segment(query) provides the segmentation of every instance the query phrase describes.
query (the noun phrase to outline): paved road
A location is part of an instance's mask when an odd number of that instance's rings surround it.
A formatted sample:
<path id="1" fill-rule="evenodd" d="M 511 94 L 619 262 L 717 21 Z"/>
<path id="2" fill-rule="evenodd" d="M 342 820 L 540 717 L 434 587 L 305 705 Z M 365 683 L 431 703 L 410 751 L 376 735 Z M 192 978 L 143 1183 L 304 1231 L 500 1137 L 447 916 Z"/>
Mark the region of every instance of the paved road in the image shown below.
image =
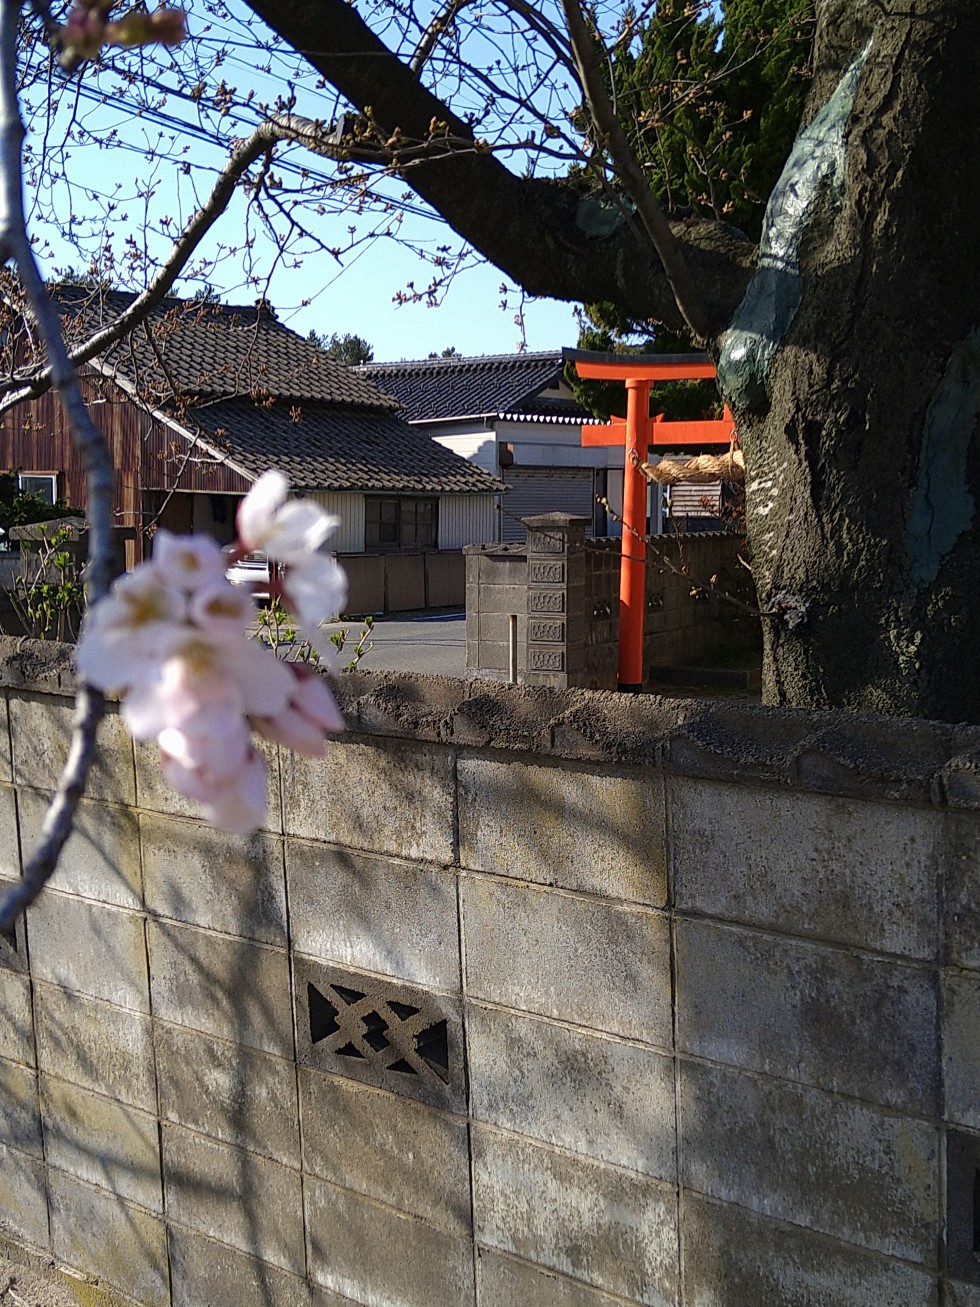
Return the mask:
<path id="1" fill-rule="evenodd" d="M 462 677 L 465 672 L 466 653 L 465 642 L 465 614 L 459 611 L 379 617 L 375 622 L 372 635 L 374 648 L 362 659 L 361 667 L 366 670 L 399 670 Z M 362 626 L 355 620 L 325 628 L 332 631 L 343 626 L 349 630 L 351 642 L 355 640 Z"/>

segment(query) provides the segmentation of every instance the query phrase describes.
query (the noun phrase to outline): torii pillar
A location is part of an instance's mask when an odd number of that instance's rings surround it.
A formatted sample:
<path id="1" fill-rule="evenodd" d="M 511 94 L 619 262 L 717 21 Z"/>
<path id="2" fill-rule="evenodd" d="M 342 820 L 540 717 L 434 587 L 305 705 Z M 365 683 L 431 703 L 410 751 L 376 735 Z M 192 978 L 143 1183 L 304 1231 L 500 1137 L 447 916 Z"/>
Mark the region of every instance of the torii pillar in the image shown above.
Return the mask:
<path id="1" fill-rule="evenodd" d="M 655 381 L 714 378 L 715 367 L 705 355 L 629 355 L 565 349 L 562 357 L 574 364 L 580 378 L 622 381 L 627 391 L 627 420 L 582 427 L 582 446 L 625 445 L 621 554 L 618 689 L 622 692 L 640 693 L 643 683 L 643 663 L 648 482 L 638 465 L 647 460 L 650 445 L 729 446 L 734 423 L 726 406 L 723 420 L 675 423 L 649 418 L 649 399 Z"/>

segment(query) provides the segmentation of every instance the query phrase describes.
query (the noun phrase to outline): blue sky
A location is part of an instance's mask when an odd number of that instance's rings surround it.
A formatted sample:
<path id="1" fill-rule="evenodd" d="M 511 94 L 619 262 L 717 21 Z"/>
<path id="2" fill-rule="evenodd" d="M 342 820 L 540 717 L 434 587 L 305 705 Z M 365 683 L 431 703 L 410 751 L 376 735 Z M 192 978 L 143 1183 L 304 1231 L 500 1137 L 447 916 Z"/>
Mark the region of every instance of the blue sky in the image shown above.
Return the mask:
<path id="1" fill-rule="evenodd" d="M 340 264 L 323 250 L 301 253 L 298 267 L 276 257 L 276 248 L 258 233 L 250 269 L 241 251 L 247 230 L 245 206 L 239 195 L 201 249 L 203 256 L 221 260 L 208 279 L 227 302 L 248 303 L 265 292 L 285 322 L 304 334 L 312 328 L 324 335 L 354 333 L 370 341 L 378 361 L 422 357 L 450 346 L 465 354 L 554 349 L 577 341 L 572 305 L 523 299 L 512 287 L 502 294 L 503 274 L 488 264 L 468 267 L 443 291 L 439 307 L 393 302 L 411 281 L 424 288 L 432 270 L 402 244 L 370 233 L 387 219 L 348 212 L 309 220 L 331 245 L 345 246 L 349 224 L 357 226 L 356 244 Z M 201 127 L 199 106 L 178 90 L 191 84 L 182 70 L 156 71 L 158 79 L 178 88 L 160 112 L 153 108 L 136 119 L 131 96 L 114 99 L 117 73 L 86 70 L 64 89 L 71 112 L 45 122 L 51 101 L 39 98 L 40 110 L 28 118 L 29 140 L 38 141 L 46 129 L 50 139 L 66 143 L 60 156 L 72 183 L 49 192 L 47 221 L 42 202 L 35 204 L 31 224 L 46 271 L 65 266 L 85 270 L 88 252 L 99 244 L 99 216 L 112 203 L 114 280 L 122 283 L 132 247 L 144 248 L 151 258 L 127 283 L 137 289 L 202 196 L 207 194 L 227 155 L 228 142 L 216 143 Z M 241 139 L 259 119 L 258 102 L 281 93 L 291 70 L 285 55 L 270 75 L 258 67 L 264 55 L 250 45 L 255 30 L 240 29 L 219 74 L 255 95 L 255 105 L 236 108 L 231 119 L 212 118 L 207 125 Z M 446 227 L 413 212 L 411 203 L 401 225 L 401 236 L 434 252 L 437 245 L 461 243 Z M 331 92 L 298 82 L 297 111 L 328 121 L 337 109 Z M 61 219 L 67 210 L 79 219 L 80 244 L 73 249 L 51 217 L 51 209 Z M 141 145 L 163 136 L 185 167 L 162 157 L 148 159 Z M 284 158 L 329 175 L 334 166 L 294 147 Z M 191 4 L 190 31 L 199 36 L 207 32 Z M 65 137 L 82 123 L 89 143 Z M 178 284 L 178 293 L 191 294 L 194 283 Z M 225 31 L 214 31 L 212 46 L 226 39 Z M 285 162 L 286 185 L 297 177 Z M 271 267 L 276 269 L 267 289 L 264 280 Z M 85 224 L 94 222 L 86 246 Z M 149 198 L 139 196 L 140 187 L 153 191 Z M 259 272 L 262 284 L 248 277 Z M 514 319 L 523 313 L 523 329 Z"/>

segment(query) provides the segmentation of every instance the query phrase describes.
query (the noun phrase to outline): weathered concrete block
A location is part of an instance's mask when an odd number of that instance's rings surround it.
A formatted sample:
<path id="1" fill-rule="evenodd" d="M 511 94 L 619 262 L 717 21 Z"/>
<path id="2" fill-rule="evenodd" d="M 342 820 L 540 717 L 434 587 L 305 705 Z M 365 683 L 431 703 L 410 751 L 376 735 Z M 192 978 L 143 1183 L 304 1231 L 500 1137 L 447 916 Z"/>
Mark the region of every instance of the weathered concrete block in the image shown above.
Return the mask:
<path id="1" fill-rule="evenodd" d="M 42 1157 L 41 1125 L 36 1072 L 17 1063 L 0 1059 L 0 1143 L 25 1153 Z"/>
<path id="2" fill-rule="evenodd" d="M 299 1074 L 303 1124 L 304 1169 L 323 1179 L 358 1192 L 423 1219 L 449 1233 L 468 1235 L 471 1227 L 467 1122 L 393 1094 L 303 1068 Z"/>
<path id="3" fill-rule="evenodd" d="M 10 745 L 8 696 L 6 692 L 0 690 L 0 782 L 6 783 L 13 781 L 12 755 Z"/>
<path id="4" fill-rule="evenodd" d="M 687 1060 L 681 1064 L 681 1176 L 686 1188 L 892 1256 L 935 1267 L 938 1242 L 939 1160 L 937 1130 L 921 1121 L 906 1119 L 811 1088 Z"/>
<path id="5" fill-rule="evenodd" d="M 21 875 L 17 811 L 14 787 L 0 784 L 0 876 L 9 880 L 16 880 Z"/>
<path id="6" fill-rule="evenodd" d="M 40 983 L 35 984 L 38 1059 L 43 1072 L 110 1096 L 122 1103 L 156 1112 L 156 1090 L 150 1018 L 132 1011 Z"/>
<path id="7" fill-rule="evenodd" d="M 437 1107 L 459 1112 L 466 1111 L 466 1076 L 460 1003 L 457 998 L 294 956 L 297 1053 L 300 1064 L 346 1078 L 350 1078 Z"/>
<path id="8" fill-rule="evenodd" d="M 769 791 L 676 777 L 668 781 L 675 897 L 678 910 L 688 910 L 922 959 L 935 957 L 938 942 L 937 869 L 942 840 L 942 817 L 935 812 L 783 791 Z M 882 849 L 888 849 L 887 874 L 882 867 Z"/>
<path id="9" fill-rule="evenodd" d="M 32 1066 L 35 1061 L 35 1055 L 30 985 L 26 976 L 0 968 L 0 1056 Z"/>
<path id="10" fill-rule="evenodd" d="M 509 648 L 510 634 L 510 620 L 512 615 L 517 616 L 522 633 L 526 641 L 527 635 L 527 618 L 515 610 L 513 614 L 506 612 L 479 612 L 479 638 L 481 643 L 499 643 Z M 557 609 L 553 611 L 560 612 L 564 609 Z"/>
<path id="11" fill-rule="evenodd" d="M 282 950 L 193 928 L 150 920 L 147 927 L 152 974 L 154 1016 L 288 1058 L 293 1057 L 293 1047 L 288 959 Z"/>
<path id="12" fill-rule="evenodd" d="M 163 814 L 183 817 L 200 818 L 200 810 L 198 805 L 168 785 L 160 769 L 158 748 L 155 743 L 136 742 L 133 746 L 138 804 L 140 808 Z M 255 739 L 255 746 L 266 762 L 268 806 L 262 829 L 277 834 L 282 833 L 281 806 L 281 789 L 278 747 L 264 740 Z"/>
<path id="13" fill-rule="evenodd" d="M 482 617 L 483 613 L 524 614 L 527 610 L 527 587 L 522 584 L 485 584 L 482 577 L 479 589 L 479 609 Z"/>
<path id="14" fill-rule="evenodd" d="M 527 1140 L 477 1126 L 473 1136 L 474 1202 L 477 1237 L 481 1243 L 522 1257 L 636 1302 L 662 1307 L 676 1302 L 677 1266 L 676 1192 L 675 1187 L 579 1158 L 572 1158 Z"/>
<path id="15" fill-rule="evenodd" d="M 950 1276 L 973 1285 L 980 1295 L 980 1259 L 977 1254 L 977 1211 L 978 1205 L 977 1178 L 980 1173 L 980 1134 L 970 1131 L 949 1129 L 945 1132 L 946 1154 L 946 1190 L 944 1198 L 946 1270 Z"/>
<path id="16" fill-rule="evenodd" d="M 42 1074 L 41 1095 L 46 1157 L 49 1164 L 155 1212 L 162 1211 L 158 1128 L 155 1116 Z"/>
<path id="17" fill-rule="evenodd" d="M 944 1115 L 950 1121 L 980 1130 L 980 976 L 964 975 L 949 975 L 944 978 L 943 1031 L 943 1055 L 946 1091 L 946 1107 Z"/>
<path id="18" fill-rule="evenodd" d="M 453 856 L 452 821 L 454 755 L 450 749 L 430 744 L 356 741 L 344 739 L 331 742 L 324 759 L 312 759 L 283 755 L 284 820 L 289 834 L 338 843 L 352 848 L 443 864 L 450 862 Z"/>
<path id="19" fill-rule="evenodd" d="M 73 832 L 66 844 L 50 883 L 51 887 L 99 901 L 136 909 L 142 906 L 139 840 L 137 818 L 131 809 L 82 799 L 77 808 Z M 19 796 L 22 846 L 26 857 L 40 841 L 42 823 L 48 804 L 47 795 L 24 788 Z"/>
<path id="20" fill-rule="evenodd" d="M 476 666 L 482 671 L 487 672 L 498 673 L 501 679 L 506 680 L 510 667 L 510 646 L 507 640 L 492 641 L 481 635 L 478 646 Z M 485 619 L 481 613 L 481 629 Z M 518 665 L 519 673 L 522 664 L 519 660 Z"/>
<path id="21" fill-rule="evenodd" d="M 326 1182 L 310 1178 L 305 1185 L 310 1275 L 323 1287 L 355 1302 L 370 1304 L 397 1303 L 399 1307 L 471 1307 L 475 1300 L 472 1243 Z"/>
<path id="22" fill-rule="evenodd" d="M 671 1000 L 669 932 L 666 919 L 654 912 L 483 877 L 467 876 L 460 879 L 468 993 L 474 997 L 669 1048 L 671 1040 Z"/>
<path id="23" fill-rule="evenodd" d="M 28 970 L 28 961 L 25 918 L 21 916 L 16 919 L 10 932 L 0 935 L 0 970 L 6 970 L 25 975 Z M 13 878 L 0 876 L 0 898 L 4 897 L 13 884 Z"/>
<path id="24" fill-rule="evenodd" d="M 28 924 L 32 973 L 36 979 L 45 980 L 71 990 L 108 1001 L 144 1013 L 149 1011 L 149 999 L 143 917 L 134 912 L 47 890 L 29 910 Z"/>
<path id="25" fill-rule="evenodd" d="M 657 906 L 667 902 L 663 782 L 658 772 L 637 776 L 596 775 L 595 770 L 540 766 L 506 760 L 466 757 L 459 760 L 460 860 L 466 867 Z"/>
<path id="26" fill-rule="evenodd" d="M 162 1220 L 102 1189 L 90 1186 L 53 1169 L 50 1175 L 52 1245 L 54 1255 L 64 1264 L 100 1278 L 137 1301 L 143 1307 L 166 1307 L 169 1302 L 169 1282 L 165 1230 Z"/>
<path id="27" fill-rule="evenodd" d="M 206 1237 L 170 1224 L 169 1239 L 173 1307 L 266 1307 L 310 1307 L 309 1289 L 305 1280 Z"/>
<path id="28" fill-rule="evenodd" d="M 519 1304 L 529 1307 L 621 1307 L 623 1300 L 557 1274 L 515 1258 L 480 1248 L 477 1266 L 478 1284 L 478 1301 L 481 1307 L 515 1307 Z"/>
<path id="29" fill-rule="evenodd" d="M 458 991 L 460 987 L 458 920 L 455 877 L 452 872 L 350 852 L 334 846 L 290 840 L 286 852 L 293 948 L 312 956 L 369 971 L 395 976 L 420 985 Z"/>
<path id="30" fill-rule="evenodd" d="M 295 1063 L 180 1027 L 155 1022 L 156 1053 L 161 1118 L 297 1168 L 300 1163 Z"/>
<path id="31" fill-rule="evenodd" d="M 14 779 L 18 784 L 49 791 L 54 789 L 68 752 L 73 704 L 72 699 L 18 692 L 9 703 Z M 135 803 L 135 786 L 132 742 L 117 711 L 111 707 L 99 726 L 97 755 L 85 789 L 89 798 L 126 804 Z"/>
<path id="32" fill-rule="evenodd" d="M 140 820 L 147 908 L 160 916 L 235 935 L 275 944 L 285 944 L 286 922 L 283 841 L 272 835 L 259 834 L 245 840 L 200 824 L 142 813 Z"/>
<path id="33" fill-rule="evenodd" d="M 760 1303 L 788 1307 L 937 1307 L 937 1278 L 917 1268 L 806 1231 L 761 1218 L 729 1204 L 717 1204 L 685 1192 L 682 1203 L 685 1302 L 694 1307 L 760 1307 Z"/>
<path id="34" fill-rule="evenodd" d="M 980 1286 L 974 1285 L 953 1279 L 946 1284 L 947 1298 L 944 1307 L 980 1307 Z"/>
<path id="35" fill-rule="evenodd" d="M 477 1119 L 581 1154 L 674 1182 L 676 1172 L 675 1145 L 674 1073 L 672 1060 L 652 1050 L 472 1003 L 467 1006 L 466 1019 L 472 1113 Z"/>
<path id="36" fill-rule="evenodd" d="M 939 1113 L 940 1073 L 937 982 L 934 974 L 901 963 L 702 921 L 679 921 L 676 926 L 678 1043 L 680 1050 L 716 1061 L 803 1082 L 923 1116 Z"/>
<path id="37" fill-rule="evenodd" d="M 163 1152 L 168 1214 L 173 1220 L 287 1271 L 302 1275 L 305 1269 L 301 1185 L 299 1172 L 239 1149 L 220 1144 L 174 1126 L 163 1127 Z"/>
<path id="38" fill-rule="evenodd" d="M 38 1158 L 0 1144 L 0 1226 L 37 1249 L 47 1249 L 49 1245 L 46 1175 L 43 1162 Z"/>
<path id="39" fill-rule="evenodd" d="M 947 817 L 947 834 L 945 868 L 945 940 L 948 960 L 959 966 L 980 971 L 980 897 L 976 890 L 977 851 L 980 846 L 980 815 L 950 812 Z"/>

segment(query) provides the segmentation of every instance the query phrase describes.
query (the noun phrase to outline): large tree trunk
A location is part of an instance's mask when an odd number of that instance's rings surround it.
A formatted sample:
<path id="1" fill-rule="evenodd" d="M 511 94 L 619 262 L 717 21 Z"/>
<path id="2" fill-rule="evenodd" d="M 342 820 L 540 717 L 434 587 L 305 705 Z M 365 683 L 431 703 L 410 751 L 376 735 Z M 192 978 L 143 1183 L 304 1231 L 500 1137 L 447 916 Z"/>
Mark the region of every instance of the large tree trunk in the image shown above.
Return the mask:
<path id="1" fill-rule="evenodd" d="M 765 623 L 764 697 L 771 703 L 863 709 L 980 722 L 980 457 L 976 429 L 980 406 L 980 75 L 980 2 L 974 0 L 840 0 L 821 5 L 811 118 L 770 204 L 759 270 L 723 342 L 719 374 L 735 408 L 747 464 L 748 526 L 760 601 L 773 611 Z"/>

